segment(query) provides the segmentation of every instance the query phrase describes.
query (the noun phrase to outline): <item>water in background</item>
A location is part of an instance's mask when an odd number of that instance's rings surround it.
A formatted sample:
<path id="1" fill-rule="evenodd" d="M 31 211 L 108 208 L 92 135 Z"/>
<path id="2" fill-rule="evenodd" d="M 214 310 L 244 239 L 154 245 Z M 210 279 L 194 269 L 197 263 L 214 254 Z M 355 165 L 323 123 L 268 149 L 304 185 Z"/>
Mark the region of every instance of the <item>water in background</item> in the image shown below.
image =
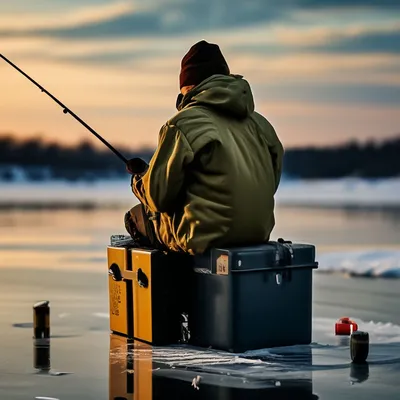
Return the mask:
<path id="1" fill-rule="evenodd" d="M 106 259 L 106 248 L 111 234 L 125 233 L 123 221 L 124 213 L 137 202 L 130 190 L 129 181 L 91 184 L 79 184 L 69 185 L 64 183 L 22 184 L 1 185 L 0 190 L 0 267 L 18 267 L 66 269 L 76 268 L 104 271 Z M 348 181 L 328 183 L 314 183 L 284 182 L 277 198 L 276 226 L 271 239 L 282 237 L 288 240 L 316 244 L 320 270 L 341 270 L 348 273 L 371 276 L 400 277 L 400 208 L 393 207 L 399 187 L 399 181 L 373 183 Z M 353 207 L 358 197 L 361 204 L 369 201 L 369 206 L 358 208 Z M 331 202 L 333 198 L 338 202 L 335 208 Z M 289 202 L 293 199 L 294 206 Z M 377 185 L 382 189 L 377 191 Z"/>

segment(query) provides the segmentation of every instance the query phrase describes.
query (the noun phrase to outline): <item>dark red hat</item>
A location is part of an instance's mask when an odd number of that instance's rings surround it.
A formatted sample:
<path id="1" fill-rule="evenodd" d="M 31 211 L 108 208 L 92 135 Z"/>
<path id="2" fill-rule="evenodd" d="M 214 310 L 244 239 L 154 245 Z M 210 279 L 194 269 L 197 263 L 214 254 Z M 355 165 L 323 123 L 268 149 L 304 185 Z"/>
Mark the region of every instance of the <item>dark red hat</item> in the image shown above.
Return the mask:
<path id="1" fill-rule="evenodd" d="M 186 86 L 197 85 L 212 75 L 218 74 L 229 75 L 230 71 L 227 62 L 222 54 L 218 45 L 209 43 L 203 40 L 202 40 L 191 47 L 187 54 L 183 58 L 181 63 L 180 82 L 180 88 Z"/>

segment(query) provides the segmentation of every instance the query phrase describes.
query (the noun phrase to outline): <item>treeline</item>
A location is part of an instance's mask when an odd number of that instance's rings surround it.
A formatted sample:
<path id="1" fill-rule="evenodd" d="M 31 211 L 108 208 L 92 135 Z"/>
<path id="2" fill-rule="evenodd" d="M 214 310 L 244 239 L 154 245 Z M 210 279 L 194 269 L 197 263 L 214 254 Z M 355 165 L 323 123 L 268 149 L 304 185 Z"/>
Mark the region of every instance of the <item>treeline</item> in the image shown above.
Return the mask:
<path id="1" fill-rule="evenodd" d="M 347 177 L 380 178 L 400 176 L 400 136 L 380 142 L 374 142 L 370 141 L 364 144 L 353 141 L 344 145 L 321 148 L 316 148 L 308 147 L 288 150 L 285 155 L 284 162 L 284 171 L 289 176 L 307 179 L 314 179 L 318 178 L 329 179 Z"/>
<path id="2" fill-rule="evenodd" d="M 125 171 L 120 159 L 107 149 L 98 148 L 86 141 L 74 147 L 69 147 L 55 143 L 47 143 L 37 137 L 25 140 L 18 140 L 12 135 L 0 135 L 0 180 L 13 180 L 15 176 L 15 168 L 23 169 L 26 178 L 31 180 L 52 179 L 66 179 L 70 180 L 103 178 L 108 177 L 112 178 L 124 175 Z M 326 179 L 352 176 L 372 178 L 400 176 L 400 137 L 380 142 L 370 142 L 363 144 L 352 142 L 339 146 L 320 148 L 311 147 L 286 149 L 284 160 L 284 174 L 295 178 Z M 127 148 L 117 148 L 126 158 L 139 157 L 149 161 L 155 149 L 145 149 L 137 151 L 133 151 Z"/>
<path id="3" fill-rule="evenodd" d="M 25 140 L 18 140 L 11 135 L 4 135 L 0 137 L 0 178 L 6 179 L 12 172 L 12 168 L 19 167 L 23 168 L 28 179 L 40 180 L 40 178 L 67 179 L 71 180 L 86 179 L 93 179 L 105 177 L 115 177 L 126 173 L 122 161 L 106 148 L 102 149 L 95 147 L 92 143 L 85 141 L 74 147 L 69 147 L 56 143 L 47 143 L 39 138 L 32 138 Z M 126 158 L 140 157 L 149 162 L 154 150 L 146 149 L 135 152 L 126 148 L 117 148 Z"/>

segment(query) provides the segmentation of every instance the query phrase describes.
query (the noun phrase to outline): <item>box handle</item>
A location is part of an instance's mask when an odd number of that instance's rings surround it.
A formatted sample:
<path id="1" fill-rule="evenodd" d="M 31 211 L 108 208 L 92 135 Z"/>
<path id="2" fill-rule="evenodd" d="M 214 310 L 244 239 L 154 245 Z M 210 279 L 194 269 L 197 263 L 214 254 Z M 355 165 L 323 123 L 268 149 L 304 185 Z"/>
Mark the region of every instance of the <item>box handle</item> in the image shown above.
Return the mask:
<path id="1" fill-rule="evenodd" d="M 276 246 L 276 264 L 282 266 L 287 266 L 292 265 L 294 255 L 291 241 L 285 241 L 284 239 L 280 238 L 275 242 Z"/>
<path id="2" fill-rule="evenodd" d="M 149 284 L 148 278 L 144 272 L 143 272 L 141 268 L 139 268 L 136 275 L 137 281 L 140 287 L 145 288 L 147 288 Z"/>
<path id="3" fill-rule="evenodd" d="M 108 274 L 112 277 L 114 281 L 121 281 L 122 279 L 122 275 L 119 266 L 115 263 L 113 263 L 110 267 L 108 271 Z"/>

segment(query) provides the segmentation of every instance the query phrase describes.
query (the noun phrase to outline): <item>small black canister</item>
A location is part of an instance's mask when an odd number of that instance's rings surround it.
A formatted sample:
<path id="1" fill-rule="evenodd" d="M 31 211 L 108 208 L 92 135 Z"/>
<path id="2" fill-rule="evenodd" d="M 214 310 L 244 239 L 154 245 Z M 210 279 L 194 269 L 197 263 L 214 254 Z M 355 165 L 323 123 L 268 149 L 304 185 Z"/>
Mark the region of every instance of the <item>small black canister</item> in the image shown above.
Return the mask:
<path id="1" fill-rule="evenodd" d="M 350 344 L 350 348 L 351 358 L 354 363 L 364 363 L 368 357 L 369 351 L 369 335 L 367 332 L 357 331 L 351 335 Z"/>
<path id="2" fill-rule="evenodd" d="M 37 303 L 33 307 L 33 317 L 34 339 L 41 339 L 50 338 L 50 312 L 49 301 L 42 301 Z"/>

